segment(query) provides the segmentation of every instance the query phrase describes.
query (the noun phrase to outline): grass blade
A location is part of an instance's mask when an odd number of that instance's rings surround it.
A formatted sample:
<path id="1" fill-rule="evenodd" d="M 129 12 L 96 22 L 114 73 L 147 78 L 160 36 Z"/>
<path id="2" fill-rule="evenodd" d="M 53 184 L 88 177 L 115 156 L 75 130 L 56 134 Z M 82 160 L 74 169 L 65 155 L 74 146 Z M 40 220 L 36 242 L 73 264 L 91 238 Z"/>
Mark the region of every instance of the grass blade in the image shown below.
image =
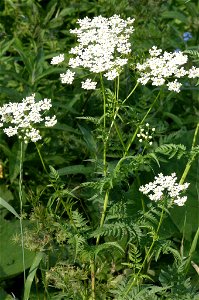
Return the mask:
<path id="1" fill-rule="evenodd" d="M 0 205 L 1 205 L 11 212 L 13 214 L 19 219 L 20 219 L 20 217 L 13 207 L 9 204 L 2 198 L 0 196 Z"/>
<path id="2" fill-rule="evenodd" d="M 28 300 L 29 298 L 31 288 L 33 280 L 39 265 L 44 255 L 44 252 L 40 252 L 38 253 L 37 253 L 34 259 L 31 267 L 29 271 L 29 274 L 26 280 L 24 293 L 24 297 L 23 300 Z"/>

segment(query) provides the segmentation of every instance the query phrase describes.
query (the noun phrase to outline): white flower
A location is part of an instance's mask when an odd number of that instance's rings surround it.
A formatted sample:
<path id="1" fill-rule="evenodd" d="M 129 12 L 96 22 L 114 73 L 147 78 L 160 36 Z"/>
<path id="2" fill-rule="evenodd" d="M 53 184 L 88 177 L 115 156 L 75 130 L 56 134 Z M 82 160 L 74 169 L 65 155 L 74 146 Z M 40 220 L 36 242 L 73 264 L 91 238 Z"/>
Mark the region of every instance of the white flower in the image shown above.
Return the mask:
<path id="1" fill-rule="evenodd" d="M 63 83 L 72 84 L 74 80 L 75 72 L 73 72 L 69 70 L 67 70 L 66 73 L 64 73 L 60 74 L 61 82 Z"/>
<path id="2" fill-rule="evenodd" d="M 176 81 L 170 82 L 167 84 L 168 88 L 168 90 L 177 92 L 178 94 L 180 91 L 180 87 L 183 85 L 177 81 L 177 79 L 174 80 Z"/>
<path id="3" fill-rule="evenodd" d="M 60 54 L 60 55 L 53 57 L 51 61 L 51 64 L 54 65 L 58 64 L 64 61 L 64 54 Z"/>
<path id="4" fill-rule="evenodd" d="M 81 82 L 82 84 L 82 88 L 87 90 L 91 90 L 96 89 L 97 82 L 95 82 L 90 79 L 86 79 L 86 80 Z"/>
<path id="5" fill-rule="evenodd" d="M 9 126 L 8 128 L 3 129 L 3 130 L 6 134 L 6 135 L 10 137 L 17 134 L 18 132 L 18 128 L 17 127 L 13 127 Z"/>
<path id="6" fill-rule="evenodd" d="M 188 75 L 189 78 L 194 78 L 198 76 L 199 71 L 197 70 L 198 68 L 193 67 L 189 70 L 185 70 L 185 68 L 181 66 L 187 63 L 189 57 L 181 52 L 182 51 L 170 53 L 166 51 L 163 53 L 162 49 L 158 49 L 154 45 L 149 51 L 150 57 L 145 60 L 142 64 L 138 63 L 136 66 L 140 76 L 137 81 L 144 85 L 151 81 L 153 86 L 159 86 L 164 85 L 167 80 L 167 85 L 169 90 L 174 91 L 178 93 L 180 92 L 180 88 L 182 84 L 178 82 L 176 78 L 180 78 Z"/>
<path id="7" fill-rule="evenodd" d="M 162 53 L 162 49 L 157 49 L 157 46 L 153 46 L 149 51 L 149 52 L 151 56 L 155 56 L 155 57 L 160 55 Z"/>
<path id="8" fill-rule="evenodd" d="M 51 100 L 46 98 L 44 100 L 40 100 L 38 103 L 34 103 L 34 105 L 32 107 L 33 110 L 37 105 L 37 109 L 36 109 L 37 111 L 42 110 L 48 110 L 52 107 Z"/>
<path id="9" fill-rule="evenodd" d="M 108 72 L 103 75 L 108 79 L 106 80 L 112 80 L 116 78 L 118 75 L 119 77 L 119 72 L 115 69 L 113 69 Z"/>
<path id="10" fill-rule="evenodd" d="M 199 68 L 197 68 L 194 66 L 190 69 L 189 69 L 188 73 L 188 77 L 191 78 L 198 78 L 199 76 Z"/>
<path id="11" fill-rule="evenodd" d="M 23 99 L 21 103 L 12 103 L 4 104 L 0 109 L 0 127 L 6 126 L 3 130 L 9 137 L 16 135 L 20 138 L 22 138 L 27 144 L 29 140 L 30 141 L 35 142 L 41 139 L 40 131 L 33 126 L 38 123 L 45 121 L 45 127 L 51 127 L 55 125 L 57 121 L 55 115 L 51 118 L 47 116 L 43 117 L 44 114 L 51 108 L 52 104 L 50 99 L 45 99 L 35 102 L 35 94 L 32 95 Z"/>
<path id="12" fill-rule="evenodd" d="M 151 78 L 152 82 L 152 85 L 159 86 L 163 85 L 165 83 L 165 79 L 161 77 L 153 77 Z"/>
<path id="13" fill-rule="evenodd" d="M 153 201 L 159 201 L 163 199 L 164 197 L 172 199 L 174 204 L 176 204 L 179 206 L 183 206 L 187 199 L 187 197 L 186 196 L 180 197 L 181 192 L 183 192 L 188 188 L 189 184 L 189 183 L 180 184 L 176 183 L 177 179 L 176 175 L 177 174 L 173 173 L 169 176 L 165 176 L 161 173 L 156 176 L 154 181 L 147 184 L 143 186 L 140 186 L 139 191 L 146 195 L 148 195 L 149 199 Z"/>
<path id="14" fill-rule="evenodd" d="M 48 127 L 53 127 L 57 122 L 57 121 L 55 114 L 52 118 L 48 116 L 45 117 L 45 126 Z"/>
<path id="15" fill-rule="evenodd" d="M 140 143 L 144 142 L 146 146 L 148 143 L 151 146 L 153 144 L 151 140 L 152 140 L 153 137 L 152 136 L 154 131 L 153 129 L 155 128 L 152 128 L 151 130 L 150 125 L 151 124 L 147 123 L 145 125 L 146 128 L 140 128 L 140 132 L 137 135 L 138 139 L 139 137 L 139 142 L 142 142 Z"/>
<path id="16" fill-rule="evenodd" d="M 178 205 L 179 206 L 183 206 L 187 200 L 187 196 L 182 196 L 184 197 L 176 197 L 178 198 L 174 200 L 174 203 Z"/>
<path id="17" fill-rule="evenodd" d="M 40 136 L 39 130 L 38 130 L 34 128 L 29 129 L 31 130 L 26 130 L 25 139 L 25 141 L 31 140 L 32 142 L 36 142 L 41 139 L 42 139 L 41 134 Z"/>
<path id="18" fill-rule="evenodd" d="M 128 62 L 128 55 L 131 51 L 131 46 L 129 39 L 134 30 L 133 25 L 134 19 L 128 18 L 124 20 L 117 15 L 107 18 L 99 16 L 92 18 L 93 19 L 86 17 L 77 21 L 80 27 L 69 31 L 77 36 L 77 45 L 68 52 L 73 56 L 69 59 L 69 67 L 73 69 L 79 67 L 85 69 L 91 73 L 104 73 L 104 75 L 108 80 L 112 80 L 118 76 L 122 69 Z M 74 74 L 68 72 L 67 70 L 66 74 L 60 74 L 62 83 L 66 83 L 70 84 L 73 82 Z M 60 56 L 53 59 L 53 63 L 61 62 Z M 92 88 L 93 90 L 94 84 Z"/>

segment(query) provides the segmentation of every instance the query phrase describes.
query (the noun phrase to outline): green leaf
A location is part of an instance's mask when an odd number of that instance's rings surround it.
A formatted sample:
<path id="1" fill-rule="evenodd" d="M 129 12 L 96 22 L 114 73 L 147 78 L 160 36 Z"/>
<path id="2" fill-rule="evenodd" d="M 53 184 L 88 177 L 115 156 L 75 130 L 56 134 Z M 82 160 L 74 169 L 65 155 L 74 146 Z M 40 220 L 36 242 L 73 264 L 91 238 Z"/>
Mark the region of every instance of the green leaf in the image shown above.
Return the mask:
<path id="1" fill-rule="evenodd" d="M 93 167 L 87 167 L 83 165 L 73 165 L 75 166 L 70 166 L 62 168 L 58 170 L 57 171 L 60 176 L 62 176 L 72 174 L 86 174 L 84 175 L 91 173 L 93 171 Z"/>
<path id="2" fill-rule="evenodd" d="M 23 63 L 24 63 L 29 74 L 32 74 L 33 66 L 32 56 L 27 53 L 25 53 L 23 46 L 21 42 L 18 38 L 15 38 L 15 40 L 14 47 L 19 54 L 22 59 Z"/>
<path id="3" fill-rule="evenodd" d="M 8 295 L 1 287 L 0 289 L 0 299 L 3 300 L 13 300 L 14 298 L 10 295 Z"/>
<path id="4" fill-rule="evenodd" d="M 37 270 L 41 261 L 44 256 L 44 252 L 40 252 L 38 253 L 37 253 L 34 259 L 30 269 L 29 272 L 29 274 L 27 278 L 25 283 L 24 296 L 23 300 L 28 300 L 29 298 L 31 288 L 33 280 L 35 276 Z"/>
<path id="5" fill-rule="evenodd" d="M 22 253 L 22 251 L 20 241 L 15 243 L 13 241 L 14 236 L 20 236 L 20 225 L 18 220 L 13 221 L 9 221 L 2 219 L 0 219 L 0 280 L 4 280 L 10 277 L 15 276 L 23 272 Z M 32 263 L 35 254 L 26 249 L 25 250 L 25 264 L 26 268 L 29 268 Z M 25 229 L 29 223 L 29 222 L 24 220 L 23 223 L 23 228 Z"/>
<path id="6" fill-rule="evenodd" d="M 166 18 L 173 19 L 177 19 L 181 21 L 183 23 L 187 23 L 187 17 L 185 15 L 178 11 L 166 11 L 162 13 L 161 16 L 163 19 Z"/>
<path id="7" fill-rule="evenodd" d="M 91 132 L 89 130 L 78 124 L 78 126 L 80 130 L 87 145 L 88 149 L 91 153 L 93 152 L 95 153 L 96 151 L 96 147 L 97 149 L 96 143 Z"/>
<path id="8" fill-rule="evenodd" d="M 2 205 L 4 207 L 13 214 L 19 219 L 20 217 L 13 207 L 9 204 L 2 198 L 0 196 L 0 205 Z"/>

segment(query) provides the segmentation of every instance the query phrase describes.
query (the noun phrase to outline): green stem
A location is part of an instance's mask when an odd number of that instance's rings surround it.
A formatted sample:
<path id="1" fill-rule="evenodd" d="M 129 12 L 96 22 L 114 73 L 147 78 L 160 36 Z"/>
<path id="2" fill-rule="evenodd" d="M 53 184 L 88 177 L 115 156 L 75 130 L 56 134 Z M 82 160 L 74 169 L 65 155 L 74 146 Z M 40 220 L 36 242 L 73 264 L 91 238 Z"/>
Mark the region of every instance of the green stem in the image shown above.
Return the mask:
<path id="1" fill-rule="evenodd" d="M 187 176 L 191 166 L 196 156 L 196 155 L 197 154 L 193 155 L 187 163 L 184 171 L 180 180 L 179 184 L 183 184 Z M 199 129 L 199 123 L 198 123 L 195 130 L 191 149 L 192 151 L 196 143 L 196 140 Z"/>
<path id="2" fill-rule="evenodd" d="M 24 244 L 24 240 L 23 223 L 23 193 L 22 189 L 23 181 L 23 151 L 24 147 L 23 142 L 22 140 L 20 143 L 20 153 L 19 174 L 19 192 L 20 210 L 20 229 L 21 239 L 22 257 L 23 272 L 24 282 L 24 286 L 25 284 L 26 279 L 25 270 L 26 270 L 25 263 L 25 257 Z"/>
<path id="3" fill-rule="evenodd" d="M 123 141 L 121 133 L 118 127 L 116 122 L 114 122 L 114 125 L 117 133 L 122 146 L 125 151 L 125 145 Z"/>
<path id="4" fill-rule="evenodd" d="M 118 104 L 119 94 L 119 88 L 118 83 L 119 85 L 119 78 L 116 87 L 117 85 L 117 87 L 115 91 L 116 102 L 117 106 L 115 110 L 113 118 L 108 132 L 107 139 L 108 140 L 112 128 L 115 123 L 116 118 L 118 114 L 120 107 Z M 126 102 L 133 93 L 137 87 L 138 85 L 138 83 L 136 83 L 136 84 L 132 90 L 129 94 L 123 101 L 121 106 Z M 123 141 L 122 144 L 123 145 L 124 145 Z"/>
<path id="5" fill-rule="evenodd" d="M 135 139 L 139 130 L 140 125 L 142 125 L 149 114 L 154 106 L 160 94 L 160 90 L 153 102 L 148 110 L 139 124 L 136 129 L 129 143 L 128 144 L 124 155 L 126 156 L 128 152 L 128 151 Z"/>
<path id="6" fill-rule="evenodd" d="M 196 249 L 199 237 L 199 226 L 196 232 L 192 243 L 190 248 L 188 258 L 185 267 L 185 272 L 186 274 L 189 270 L 189 269 L 191 262 L 192 256 Z M 188 161 L 185 167 L 185 169 L 180 180 L 179 184 L 183 184 L 187 176 L 193 162 L 197 154 L 194 154 Z M 196 145 L 196 141 L 199 129 L 199 123 L 198 123 L 195 130 L 193 138 L 191 150 L 193 150 L 194 146 Z"/>
<path id="7" fill-rule="evenodd" d="M 134 92 L 135 90 L 139 84 L 137 81 L 134 87 L 128 95 L 123 101 L 122 104 L 124 104 Z"/>
<path id="8" fill-rule="evenodd" d="M 95 294 L 95 264 L 94 259 L 92 259 L 90 260 L 91 276 L 91 299 L 94 300 L 96 299 Z"/>
<path id="9" fill-rule="evenodd" d="M 141 196 L 141 200 L 142 210 L 144 214 L 146 212 L 144 200 L 142 194 Z M 136 172 L 136 177 L 138 184 L 138 186 L 141 186 L 140 178 L 137 170 Z"/>
<path id="10" fill-rule="evenodd" d="M 104 203 L 103 210 L 100 222 L 100 228 L 103 226 L 106 214 L 107 206 L 108 206 L 109 194 L 109 190 L 107 190 L 105 194 Z M 100 236 L 98 236 L 97 239 L 96 243 L 97 245 L 99 244 Z"/>
<path id="11" fill-rule="evenodd" d="M 36 142 L 35 144 L 36 148 L 41 161 L 44 171 L 48 174 L 48 172 L 45 165 L 44 161 L 39 148 Z"/>
<path id="12" fill-rule="evenodd" d="M 103 172 L 105 177 L 107 173 L 106 153 L 107 149 L 107 144 L 108 138 L 104 135 L 106 135 L 106 100 L 105 89 L 102 75 L 100 72 L 100 80 L 102 92 L 103 102 L 103 133 L 103 164 Z"/>

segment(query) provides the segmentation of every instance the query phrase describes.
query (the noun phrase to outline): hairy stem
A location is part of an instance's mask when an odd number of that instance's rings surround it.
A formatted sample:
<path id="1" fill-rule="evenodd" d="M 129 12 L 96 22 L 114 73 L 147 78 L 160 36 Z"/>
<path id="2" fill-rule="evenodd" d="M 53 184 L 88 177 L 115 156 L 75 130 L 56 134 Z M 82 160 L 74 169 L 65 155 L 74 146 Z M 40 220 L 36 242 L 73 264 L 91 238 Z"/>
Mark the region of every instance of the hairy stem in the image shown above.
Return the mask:
<path id="1" fill-rule="evenodd" d="M 22 189 L 23 183 L 23 159 L 24 143 L 22 140 L 20 143 L 20 154 L 19 171 L 19 192 L 20 210 L 20 229 L 21 239 L 22 257 L 23 272 L 24 282 L 24 286 L 25 284 L 26 279 L 25 270 L 26 270 L 25 263 L 25 257 L 24 244 L 24 240 L 23 223 L 23 193 Z"/>

